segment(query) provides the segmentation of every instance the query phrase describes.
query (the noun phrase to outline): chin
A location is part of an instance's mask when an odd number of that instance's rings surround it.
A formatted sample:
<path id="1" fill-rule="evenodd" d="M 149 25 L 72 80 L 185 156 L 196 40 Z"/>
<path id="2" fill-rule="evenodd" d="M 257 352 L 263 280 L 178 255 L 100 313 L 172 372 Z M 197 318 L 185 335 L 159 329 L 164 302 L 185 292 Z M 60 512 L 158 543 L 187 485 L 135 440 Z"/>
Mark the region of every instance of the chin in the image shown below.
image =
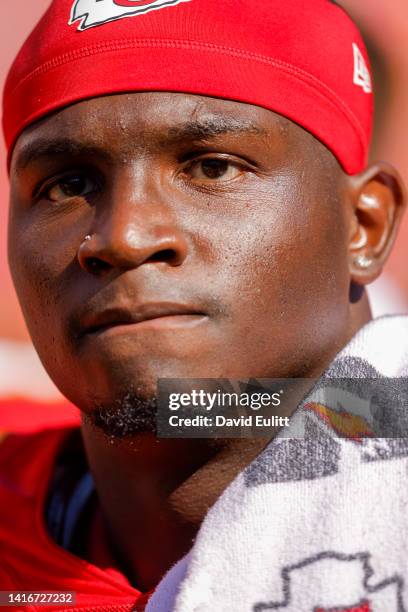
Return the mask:
<path id="1" fill-rule="evenodd" d="M 137 394 L 136 392 L 129 390 L 129 391 L 114 398 L 105 399 L 105 402 L 94 404 L 86 415 L 84 421 L 103 432 L 107 437 L 118 439 L 131 438 L 137 435 L 148 433 L 153 434 L 157 433 L 156 419 L 157 411 L 157 398 L 154 396 L 148 399 Z"/>

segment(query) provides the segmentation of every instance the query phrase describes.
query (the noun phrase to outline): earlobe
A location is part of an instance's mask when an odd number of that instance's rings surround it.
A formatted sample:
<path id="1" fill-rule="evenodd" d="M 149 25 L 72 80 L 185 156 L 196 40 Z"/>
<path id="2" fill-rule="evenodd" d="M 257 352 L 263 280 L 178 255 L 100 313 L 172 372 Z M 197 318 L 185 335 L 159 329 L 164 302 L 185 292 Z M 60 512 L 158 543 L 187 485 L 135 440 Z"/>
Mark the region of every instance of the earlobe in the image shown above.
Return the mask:
<path id="1" fill-rule="evenodd" d="M 393 246 L 403 215 L 407 202 L 405 187 L 397 171 L 390 165 L 383 163 L 376 163 L 360 174 L 350 178 L 354 211 L 350 233 L 349 256 L 349 269 L 352 283 L 359 285 L 366 285 L 374 281 L 381 273 Z"/>

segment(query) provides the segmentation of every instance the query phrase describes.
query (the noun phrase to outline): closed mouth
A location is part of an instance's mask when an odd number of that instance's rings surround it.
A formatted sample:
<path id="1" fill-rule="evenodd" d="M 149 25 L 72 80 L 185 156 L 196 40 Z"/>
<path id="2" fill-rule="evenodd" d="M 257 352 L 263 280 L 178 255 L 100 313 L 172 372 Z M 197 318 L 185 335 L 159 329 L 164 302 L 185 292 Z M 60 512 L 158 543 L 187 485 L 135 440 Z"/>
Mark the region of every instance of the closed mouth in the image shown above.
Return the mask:
<path id="1" fill-rule="evenodd" d="M 127 310 L 115 309 L 108 309 L 96 315 L 87 318 L 81 326 L 81 336 L 100 334 L 114 328 L 120 328 L 132 326 L 139 326 L 151 322 L 159 325 L 174 324 L 182 324 L 193 323 L 207 316 L 206 314 L 184 305 L 154 304 L 144 305 L 132 312 Z"/>

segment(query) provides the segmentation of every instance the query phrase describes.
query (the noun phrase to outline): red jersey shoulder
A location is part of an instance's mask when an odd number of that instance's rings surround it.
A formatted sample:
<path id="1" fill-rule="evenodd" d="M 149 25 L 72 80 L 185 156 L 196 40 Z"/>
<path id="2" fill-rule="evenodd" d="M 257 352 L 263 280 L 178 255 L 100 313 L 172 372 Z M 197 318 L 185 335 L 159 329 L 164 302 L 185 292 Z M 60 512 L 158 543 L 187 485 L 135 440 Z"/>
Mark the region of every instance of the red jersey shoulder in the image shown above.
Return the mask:
<path id="1" fill-rule="evenodd" d="M 2 566 L 0 574 L 0 590 L 36 591 L 76 591 L 76 610 L 91 612 L 95 610 L 120 610 L 124 612 L 136 609 L 135 605 L 144 599 L 140 593 L 105 571 L 73 555 L 57 545 L 48 534 L 44 521 L 45 502 L 57 455 L 68 435 L 72 433 L 72 429 L 50 430 L 28 435 L 9 435 L 0 446 L 0 548 L 2 552 Z M 73 610 L 72 605 L 58 610 Z M 41 611 L 46 612 L 47 608 L 41 607 Z"/>

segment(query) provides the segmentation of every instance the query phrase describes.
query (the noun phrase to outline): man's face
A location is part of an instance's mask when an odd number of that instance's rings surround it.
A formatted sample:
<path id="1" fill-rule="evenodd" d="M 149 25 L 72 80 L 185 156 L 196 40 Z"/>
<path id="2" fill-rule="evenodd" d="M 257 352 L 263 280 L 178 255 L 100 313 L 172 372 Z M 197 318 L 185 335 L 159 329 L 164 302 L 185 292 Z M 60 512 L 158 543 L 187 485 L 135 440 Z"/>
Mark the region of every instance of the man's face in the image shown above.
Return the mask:
<path id="1" fill-rule="evenodd" d="M 9 260 L 16 287 L 33 342 L 48 372 L 64 394 L 87 413 L 97 404 L 110 405 L 131 390 L 146 398 L 155 394 L 157 378 L 234 378 L 316 375 L 343 342 L 349 323 L 349 277 L 348 268 L 349 208 L 343 201 L 343 174 L 334 158 L 314 137 L 288 120 L 265 109 L 235 102 L 183 94 L 136 93 L 99 98 L 72 105 L 27 129 L 19 139 L 12 156 Z"/>

